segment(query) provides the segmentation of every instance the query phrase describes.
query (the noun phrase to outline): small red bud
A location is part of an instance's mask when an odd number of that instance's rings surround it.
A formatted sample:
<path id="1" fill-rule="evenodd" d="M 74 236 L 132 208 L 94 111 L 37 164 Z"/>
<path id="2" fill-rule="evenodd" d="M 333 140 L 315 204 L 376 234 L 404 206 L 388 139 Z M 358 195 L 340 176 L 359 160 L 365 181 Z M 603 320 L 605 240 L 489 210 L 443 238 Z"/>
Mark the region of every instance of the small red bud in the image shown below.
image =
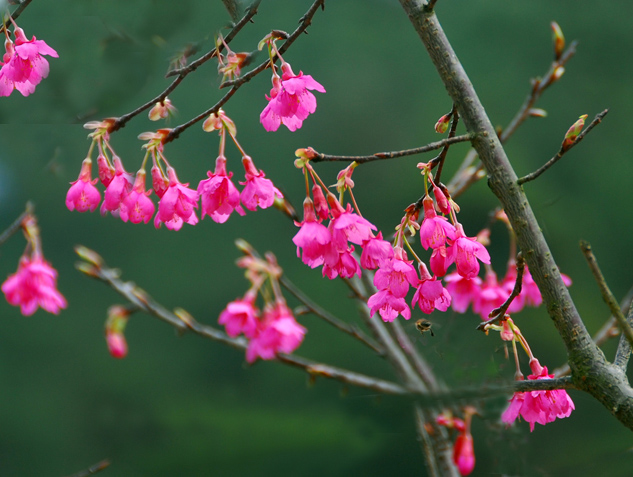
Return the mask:
<path id="1" fill-rule="evenodd" d="M 440 134 L 442 134 L 446 132 L 448 128 L 451 119 L 452 113 L 448 113 L 439 118 L 435 125 L 435 131 Z"/>

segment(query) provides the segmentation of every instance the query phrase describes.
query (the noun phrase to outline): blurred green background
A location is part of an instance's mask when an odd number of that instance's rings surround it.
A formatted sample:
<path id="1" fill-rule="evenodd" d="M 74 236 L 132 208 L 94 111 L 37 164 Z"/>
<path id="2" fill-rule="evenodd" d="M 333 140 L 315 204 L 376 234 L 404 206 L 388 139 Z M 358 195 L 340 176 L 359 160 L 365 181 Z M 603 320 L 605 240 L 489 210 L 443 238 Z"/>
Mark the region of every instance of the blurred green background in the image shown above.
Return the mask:
<path id="1" fill-rule="evenodd" d="M 168 308 L 183 307 L 199 320 L 212 325 L 227 302 L 243 294 L 248 284 L 233 263 L 238 256 L 232 240 L 241 236 L 261 251 L 273 251 L 289 278 L 342 319 L 359 322 L 345 284 L 328 280 L 300 263 L 290 240 L 297 228 L 274 210 L 258 211 L 220 225 L 206 219 L 177 233 L 93 214 L 70 213 L 63 205 L 69 182 L 75 180 L 89 145 L 82 123 L 126 113 L 161 92 L 170 82 L 164 78 L 170 59 L 192 42 L 206 52 L 230 19 L 220 1 L 35 0 L 17 21 L 29 36 L 35 35 L 57 50 L 61 58 L 50 60 L 51 72 L 31 97 L 0 98 L 0 229 L 17 218 L 27 200 L 34 201 L 41 228 L 45 257 L 59 270 L 59 288 L 70 304 L 58 317 L 40 311 L 27 319 L 4 300 L 0 301 L 0 476 L 66 476 L 108 457 L 113 463 L 103 476 L 304 475 L 425 475 L 409 402 L 319 379 L 312 387 L 303 372 L 268 362 L 246 367 L 243 354 L 190 335 L 178 336 L 170 327 L 147 315 L 133 315 L 126 331 L 130 352 L 124 361 L 109 357 L 102 328 L 108 306 L 123 301 L 113 290 L 74 271 L 74 244 L 88 245 Z M 563 77 L 537 104 L 548 111 L 548 118 L 528 120 L 506 146 L 519 176 L 532 171 L 556 153 L 566 130 L 580 116 L 611 108 L 604 123 L 548 173 L 525 188 L 560 267 L 575 280 L 571 292 L 591 332 L 609 316 L 577 245 L 580 237 L 590 241 L 614 293 L 621 298 L 632 284 L 631 255 L 627 252 L 633 227 L 626 217 L 633 206 L 630 115 L 633 107 L 629 2 L 621 0 L 581 6 L 573 0 L 523 2 L 439 0 L 437 13 L 495 125 L 506 125 L 529 91 L 529 78 L 546 72 L 552 58 L 550 21 L 558 20 L 568 40 L 579 39 L 579 48 Z M 258 122 L 271 83 L 267 72 L 243 87 L 224 109 L 237 124 L 242 145 L 298 209 L 303 199 L 304 178 L 293 166 L 295 148 L 308 146 L 332 154 L 363 154 L 419 146 L 438 139 L 432 125 L 452 106 L 422 45 L 398 2 L 385 0 L 329 1 L 304 37 L 283 57 L 324 85 L 328 94 L 317 94 L 318 109 L 297 132 L 267 133 Z M 506 431 L 498 422 L 505 398 L 489 401 L 473 426 L 477 463 L 474 475 L 608 475 L 631 475 L 631 434 L 588 395 L 571 392 L 577 408 L 571 417 L 530 431 L 524 422 Z M 412 322 L 404 325 L 446 382 L 460 386 L 512 379 L 512 365 L 504 359 L 498 338 L 473 331 L 479 318 L 448 313 L 432 315 L 437 336 L 418 338 Z M 421 195 L 423 183 L 414 165 L 433 156 L 418 156 L 359 167 L 354 174 L 356 197 L 365 216 L 387 233 L 400 221 L 403 209 Z M 349 337 L 340 335 L 310 315 L 299 319 L 309 330 L 300 355 L 394 380 L 386 363 Z M 219 139 L 194 126 L 165 149 L 181 180 L 196 185 L 214 165 Z M 231 45 L 235 51 L 251 51 L 272 28 L 291 32 L 311 2 L 263 0 L 258 14 Z M 215 63 L 210 62 L 188 77 L 170 98 L 180 111 L 169 127 L 185 121 L 214 104 L 221 97 Z M 514 317 L 543 364 L 553 368 L 565 362 L 565 350 L 543 308 L 524 312 Z M 467 234 L 475 235 L 497 203 L 483 180 L 459 199 Z M 142 115 L 111 138 L 128 171 L 136 171 L 143 157 L 137 134 L 160 127 Z M 18 234 L 1 248 L 0 277 L 14 273 L 25 243 Z M 507 239 L 502 226 L 494 226 L 491 251 L 498 274 L 505 271 Z M 447 171 L 455 170 L 468 147 L 451 147 Z M 318 172 L 331 184 L 342 165 L 318 165 Z M 229 144 L 227 167 L 241 177 L 238 152 Z M 611 357 L 616 343 L 608 343 L 604 351 Z"/>

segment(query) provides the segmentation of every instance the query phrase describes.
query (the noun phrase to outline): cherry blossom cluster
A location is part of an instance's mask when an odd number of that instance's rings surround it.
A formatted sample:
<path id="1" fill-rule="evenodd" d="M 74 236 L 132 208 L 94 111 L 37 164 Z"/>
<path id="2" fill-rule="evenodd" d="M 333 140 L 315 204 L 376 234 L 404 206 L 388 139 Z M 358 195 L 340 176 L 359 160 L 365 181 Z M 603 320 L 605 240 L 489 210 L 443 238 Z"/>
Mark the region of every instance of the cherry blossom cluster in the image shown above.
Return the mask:
<path id="1" fill-rule="evenodd" d="M 533 431 L 536 423 L 544 425 L 557 419 L 568 417 L 575 408 L 574 404 L 567 392 L 562 389 L 540 391 L 516 392 L 511 399 L 509 407 L 502 413 L 501 420 L 510 426 L 519 416 L 530 423 L 530 430 Z M 516 343 L 518 342 L 529 357 L 529 365 L 533 374 L 528 375 L 528 380 L 554 379 L 554 374 L 548 374 L 547 367 L 541 366 L 538 360 L 533 354 L 525 338 L 518 327 L 509 315 L 505 315 L 499 325 L 491 324 L 486 325 L 485 331 L 493 330 L 500 332 L 501 339 L 512 344 L 516 367 L 515 380 L 524 380 L 520 367 Z"/>
<path id="2" fill-rule="evenodd" d="M 266 98 L 269 102 L 260 115 L 260 121 L 267 131 L 277 131 L 281 124 L 285 125 L 290 131 L 295 131 L 302 127 L 303 122 L 308 116 L 316 111 L 316 97 L 309 90 L 325 93 L 324 87 L 309 75 L 305 75 L 300 71 L 299 75 L 295 75 L 289 63 L 284 60 L 276 46 L 275 41 L 281 37 L 272 32 L 259 43 L 259 51 L 267 44 L 270 60 L 270 65 L 272 72 L 272 89 Z M 280 77 L 274 61 L 277 56 L 281 62 L 281 75 Z"/>
<path id="3" fill-rule="evenodd" d="M 188 183 L 180 183 L 175 170 L 164 155 L 164 142 L 171 130 L 166 129 L 140 134 L 139 138 L 148 142 L 144 145 L 146 153 L 141 166 L 135 176 L 125 170 L 121 158 L 116 154 L 109 141 L 109 132 L 115 123 L 113 119 L 97 122 L 86 123 L 85 128 L 94 130 L 90 135 L 92 142 L 87 158 L 83 162 L 78 179 L 72 183 L 66 198 L 67 209 L 82 212 L 95 210 L 101 201 L 101 194 L 95 185 L 99 180 L 105 188 L 104 198 L 100 208 L 101 214 L 110 213 L 126 222 L 147 223 L 154 217 L 154 224 L 157 229 L 163 224 L 170 230 L 180 230 L 184 223 L 194 225 L 199 222 L 195 211 L 201 204 L 201 219 L 208 215 L 214 222 L 225 223 L 234 210 L 241 215 L 245 215 L 242 205 L 249 210 L 264 209 L 273 205 L 275 199 L 282 199 L 282 194 L 265 175 L 263 171 L 257 169 L 251 157 L 247 155 L 236 139 L 237 132 L 234 124 L 222 110 L 213 114 L 204 122 L 203 129 L 208 132 L 218 130 L 220 135 L 220 149 L 214 172 L 207 172 L 208 178 L 200 181 L 197 189 L 190 188 Z M 231 137 L 242 154 L 242 162 L 245 172 L 245 181 L 239 183 L 244 186 L 241 193 L 231 180 L 232 172 L 227 173 L 225 151 L 227 133 Z M 158 198 L 158 212 L 150 197 L 152 191 L 145 191 L 146 164 L 150 155 L 152 159 L 151 175 L 153 190 Z M 92 180 L 92 152 L 96 144 L 98 151 L 97 164 L 99 177 Z"/>
<path id="4" fill-rule="evenodd" d="M 250 246 L 240 247 L 247 255 L 238 261 L 238 266 L 247 269 L 246 277 L 251 282 L 251 286 L 243 297 L 230 302 L 221 313 L 218 322 L 225 327 L 226 333 L 233 338 L 242 335 L 249 340 L 246 352 L 246 361 L 253 364 L 257 359 L 270 360 L 275 359 L 277 353 L 291 353 L 299 347 L 307 330 L 302 325 L 298 324 L 281 293 L 278 281 L 282 272 L 273 254 L 267 254 L 265 260 L 257 257 L 250 253 Z M 258 294 L 262 297 L 264 303 L 261 309 L 256 305 Z"/>
<path id="5" fill-rule="evenodd" d="M 454 417 L 451 413 L 447 412 L 440 414 L 436 417 L 436 423 L 449 429 L 457 432 L 457 436 L 453 445 L 453 454 L 452 459 L 461 476 L 465 476 L 470 474 L 474 470 L 475 464 L 474 441 L 470 430 L 472 417 L 477 411 L 471 406 L 467 406 L 464 410 L 464 419 Z"/>
<path id="6" fill-rule="evenodd" d="M 21 225 L 27 240 L 27 247 L 19 262 L 17 271 L 5 280 L 1 288 L 8 302 L 14 306 L 19 306 L 22 314 L 29 317 L 40 307 L 49 313 L 58 314 L 60 310 L 66 308 L 67 304 L 66 300 L 57 289 L 57 271 L 44 259 L 42 251 L 39 230 L 34 216 L 28 213 L 22 221 Z"/>
<path id="7" fill-rule="evenodd" d="M 57 52 L 42 40 L 37 40 L 35 36 L 29 41 L 22 28 L 18 27 L 11 17 L 15 41 L 11 40 L 8 28 L 4 28 L 5 40 L 5 52 L 0 63 L 0 96 L 9 96 L 15 90 L 19 91 L 23 96 L 27 96 L 34 92 L 36 87 L 49 73 L 49 63 L 43 56 L 59 57 Z"/>

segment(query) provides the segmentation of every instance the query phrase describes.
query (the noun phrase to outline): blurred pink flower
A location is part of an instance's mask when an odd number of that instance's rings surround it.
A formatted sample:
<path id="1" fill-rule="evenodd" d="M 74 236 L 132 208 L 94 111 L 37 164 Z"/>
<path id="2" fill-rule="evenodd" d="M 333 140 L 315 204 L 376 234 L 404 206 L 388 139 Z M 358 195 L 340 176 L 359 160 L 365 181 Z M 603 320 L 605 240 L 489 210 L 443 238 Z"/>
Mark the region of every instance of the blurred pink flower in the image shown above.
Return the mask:
<path id="1" fill-rule="evenodd" d="M 92 212 L 97 208 L 101 199 L 101 194 L 94 185 L 98 181 L 97 177 L 93 180 L 91 176 L 92 162 L 91 158 L 86 158 L 83 162 L 79 176 L 77 180 L 72 182 L 66 197 L 66 206 L 71 211 L 76 210 L 80 212 L 84 212 L 88 210 Z"/>
<path id="2" fill-rule="evenodd" d="M 227 304 L 226 308 L 222 311 L 217 322 L 225 327 L 227 334 L 232 337 L 236 337 L 242 333 L 248 338 L 254 338 L 257 334 L 259 322 L 258 318 L 259 314 L 259 310 L 254 306 L 254 298 L 247 295 L 242 299 L 237 299 Z"/>
<path id="3" fill-rule="evenodd" d="M 307 330 L 297 322 L 291 312 L 285 304 L 277 303 L 274 307 L 270 306 L 264 312 L 264 316 L 260 323 L 256 336 L 250 340 L 246 353 L 246 358 L 249 363 L 253 363 L 258 357 L 265 360 L 270 360 L 275 358 L 277 353 L 292 353 L 301 343 Z"/>

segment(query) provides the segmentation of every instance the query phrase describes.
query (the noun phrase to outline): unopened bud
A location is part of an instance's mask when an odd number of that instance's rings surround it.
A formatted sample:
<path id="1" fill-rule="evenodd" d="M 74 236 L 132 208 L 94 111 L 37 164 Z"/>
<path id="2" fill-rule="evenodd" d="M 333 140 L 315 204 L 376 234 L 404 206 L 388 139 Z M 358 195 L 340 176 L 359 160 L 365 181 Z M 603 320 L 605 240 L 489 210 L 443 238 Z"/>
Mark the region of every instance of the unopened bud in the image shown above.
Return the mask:
<path id="1" fill-rule="evenodd" d="M 448 113 L 439 118 L 435 125 L 435 131 L 438 133 L 442 134 L 446 132 L 448 128 L 452 115 L 452 113 Z"/>
<path id="2" fill-rule="evenodd" d="M 78 256 L 82 259 L 98 268 L 100 268 L 103 264 L 103 260 L 97 253 L 90 249 L 86 247 L 81 245 L 77 245 L 74 249 Z"/>
<path id="3" fill-rule="evenodd" d="M 475 464 L 474 445 L 472 436 L 469 431 L 459 434 L 455 442 L 453 451 L 453 461 L 462 477 L 468 475 L 474 470 Z"/>
<path id="4" fill-rule="evenodd" d="M 553 40 L 554 48 L 555 60 L 559 60 L 562 54 L 565 47 L 565 41 L 563 33 L 560 27 L 556 21 L 551 22 L 551 26 L 553 33 Z"/>
<path id="5" fill-rule="evenodd" d="M 551 79 L 551 81 L 552 83 L 556 81 L 561 78 L 565 71 L 565 68 L 562 66 L 558 66 L 554 71 L 552 74 Z"/>
<path id="6" fill-rule="evenodd" d="M 584 127 L 585 121 L 588 116 L 587 114 L 580 116 L 578 120 L 569 128 L 565 135 L 564 141 L 562 145 L 562 149 L 565 150 L 569 148 L 576 140 L 578 136 Z"/>
<path id="7" fill-rule="evenodd" d="M 543 110 L 545 109 L 537 108 L 531 108 L 528 112 L 529 115 L 533 117 L 547 117 L 547 111 Z"/>

